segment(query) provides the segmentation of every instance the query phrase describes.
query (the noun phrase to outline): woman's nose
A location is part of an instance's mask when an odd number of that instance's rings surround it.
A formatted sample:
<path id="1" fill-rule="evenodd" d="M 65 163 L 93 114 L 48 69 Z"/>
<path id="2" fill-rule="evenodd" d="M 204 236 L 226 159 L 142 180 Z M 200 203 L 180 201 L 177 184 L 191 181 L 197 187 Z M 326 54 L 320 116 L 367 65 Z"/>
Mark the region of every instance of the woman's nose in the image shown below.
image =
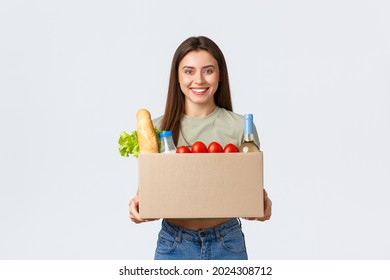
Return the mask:
<path id="1" fill-rule="evenodd" d="M 200 72 L 198 72 L 195 76 L 194 82 L 198 84 L 202 84 L 204 80 L 203 78 L 203 74 Z"/>

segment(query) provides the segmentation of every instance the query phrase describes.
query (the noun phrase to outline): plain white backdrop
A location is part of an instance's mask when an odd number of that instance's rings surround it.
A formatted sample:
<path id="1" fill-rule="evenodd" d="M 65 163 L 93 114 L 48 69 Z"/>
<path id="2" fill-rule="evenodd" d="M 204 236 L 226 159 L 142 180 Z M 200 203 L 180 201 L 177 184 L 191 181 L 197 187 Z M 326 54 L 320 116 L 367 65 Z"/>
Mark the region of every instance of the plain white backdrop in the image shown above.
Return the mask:
<path id="1" fill-rule="evenodd" d="M 35 1 L 0 1 L 0 259 L 152 259 L 161 222 L 134 225 L 128 218 L 128 202 L 137 190 L 137 159 L 120 157 L 117 141 L 122 131 L 132 132 L 136 127 L 135 114 L 140 107 L 147 107 L 155 118 L 163 113 L 172 56 L 178 45 L 189 36 L 204 35 L 213 39 L 223 51 L 228 65 L 235 112 L 242 114 L 249 112 L 254 114 L 265 159 L 265 184 L 273 203 L 273 218 L 265 223 L 242 221 L 250 259 L 390 259 L 389 199 L 390 195 L 390 22 L 388 1 L 298 1 L 269 0 L 253 1 L 200 0 L 196 1 L 88 1 Z"/>

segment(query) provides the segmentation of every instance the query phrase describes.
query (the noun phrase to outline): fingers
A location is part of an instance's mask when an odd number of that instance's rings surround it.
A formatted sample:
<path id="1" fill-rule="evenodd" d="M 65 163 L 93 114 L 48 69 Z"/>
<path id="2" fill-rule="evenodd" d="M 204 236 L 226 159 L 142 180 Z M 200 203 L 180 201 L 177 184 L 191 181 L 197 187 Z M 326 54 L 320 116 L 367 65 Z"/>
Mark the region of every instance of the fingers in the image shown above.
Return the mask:
<path id="1" fill-rule="evenodd" d="M 136 195 L 129 203 L 129 216 L 131 220 L 132 221 L 137 224 L 145 222 L 159 220 L 157 219 L 144 219 L 140 217 L 139 212 L 139 195 Z"/>
<path id="2" fill-rule="evenodd" d="M 264 212 L 264 216 L 257 219 L 257 220 L 262 221 L 266 221 L 270 219 L 272 215 L 272 202 L 267 196 L 264 207 L 265 208 Z"/>
<path id="3" fill-rule="evenodd" d="M 139 196 L 137 195 L 130 201 L 129 206 L 129 213 L 130 219 L 134 222 L 138 224 L 139 223 L 145 222 L 145 220 L 140 217 L 139 212 Z"/>
<path id="4" fill-rule="evenodd" d="M 272 201 L 269 199 L 267 191 L 264 189 L 263 188 L 264 200 L 264 216 L 259 218 L 258 220 L 261 221 L 265 221 L 270 219 L 272 214 Z"/>
<path id="5" fill-rule="evenodd" d="M 268 194 L 264 188 L 263 190 L 263 196 L 264 202 L 265 204 L 268 198 Z"/>
<path id="6" fill-rule="evenodd" d="M 272 202 L 269 198 L 267 193 L 264 189 L 263 195 L 264 193 L 264 216 L 260 217 L 244 217 L 243 219 L 249 220 L 251 221 L 255 220 L 260 221 L 266 221 L 270 219 L 272 215 Z"/>

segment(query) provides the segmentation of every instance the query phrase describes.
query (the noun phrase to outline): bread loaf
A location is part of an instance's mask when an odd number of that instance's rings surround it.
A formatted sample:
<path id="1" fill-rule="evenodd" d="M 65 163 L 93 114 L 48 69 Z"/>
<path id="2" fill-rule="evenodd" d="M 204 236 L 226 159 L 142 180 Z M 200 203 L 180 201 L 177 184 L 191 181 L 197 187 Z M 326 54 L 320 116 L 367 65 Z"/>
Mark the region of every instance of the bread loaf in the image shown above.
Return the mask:
<path id="1" fill-rule="evenodd" d="M 145 109 L 139 109 L 136 115 L 137 121 L 137 132 L 139 148 L 141 153 L 158 153 L 158 146 L 156 134 L 151 118 L 149 111 Z"/>

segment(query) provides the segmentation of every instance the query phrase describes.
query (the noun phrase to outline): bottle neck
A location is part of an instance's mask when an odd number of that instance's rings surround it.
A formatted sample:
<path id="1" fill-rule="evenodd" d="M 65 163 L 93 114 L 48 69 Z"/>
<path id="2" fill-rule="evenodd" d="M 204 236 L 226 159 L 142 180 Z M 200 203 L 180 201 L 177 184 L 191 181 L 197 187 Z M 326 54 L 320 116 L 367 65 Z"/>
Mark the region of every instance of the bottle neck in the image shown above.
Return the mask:
<path id="1" fill-rule="evenodd" d="M 253 125 L 253 118 L 251 114 L 247 115 L 245 115 L 244 122 L 244 141 L 247 142 L 254 142 Z"/>
<path id="2" fill-rule="evenodd" d="M 254 142 L 254 135 L 252 134 L 244 134 L 244 142 Z"/>
<path id="3" fill-rule="evenodd" d="M 168 146 L 173 144 L 173 140 L 172 137 L 164 137 L 162 138 L 161 139 L 162 143 L 164 143 L 164 145 Z"/>
<path id="4" fill-rule="evenodd" d="M 166 137 L 162 137 L 161 140 L 164 146 L 168 146 L 169 142 L 169 139 Z"/>
<path id="5" fill-rule="evenodd" d="M 161 145 L 160 152 L 165 153 L 169 152 L 173 152 L 176 151 L 176 147 L 173 142 L 173 140 L 171 136 L 167 137 L 161 137 Z"/>

